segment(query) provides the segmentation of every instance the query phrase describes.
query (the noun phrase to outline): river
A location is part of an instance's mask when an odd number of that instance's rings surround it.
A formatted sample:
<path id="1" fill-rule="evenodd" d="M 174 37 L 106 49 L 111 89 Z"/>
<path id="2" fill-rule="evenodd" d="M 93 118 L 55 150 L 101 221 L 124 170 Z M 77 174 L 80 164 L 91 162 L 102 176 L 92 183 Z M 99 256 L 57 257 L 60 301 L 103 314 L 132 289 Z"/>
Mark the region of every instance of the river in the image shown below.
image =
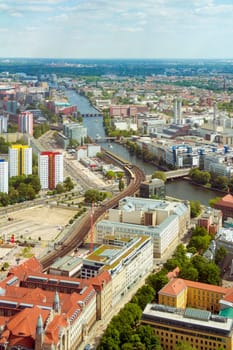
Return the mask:
<path id="1" fill-rule="evenodd" d="M 208 205 L 209 200 L 217 196 L 222 196 L 217 192 L 211 191 L 207 189 L 203 189 L 197 186 L 193 185 L 187 181 L 179 179 L 174 181 L 168 182 L 166 185 L 166 194 L 169 196 L 185 200 L 196 200 L 200 201 L 204 205 Z M 117 143 L 111 143 L 111 148 L 109 148 L 110 144 L 106 143 L 101 143 L 102 147 L 109 150 L 114 153 L 136 165 L 144 171 L 146 175 L 151 175 L 156 169 L 156 167 L 150 164 L 144 162 L 133 155 L 131 155 L 127 149 L 121 145 Z M 84 96 L 82 96 L 71 90 L 67 90 L 66 94 L 71 104 L 77 105 L 79 110 L 81 114 L 92 113 L 96 113 L 96 110 L 94 108 Z M 88 134 L 91 138 L 95 138 L 97 135 L 101 136 L 105 136 L 105 132 L 103 126 L 103 121 L 102 117 L 83 117 L 83 123 L 86 128 L 87 126 Z"/>

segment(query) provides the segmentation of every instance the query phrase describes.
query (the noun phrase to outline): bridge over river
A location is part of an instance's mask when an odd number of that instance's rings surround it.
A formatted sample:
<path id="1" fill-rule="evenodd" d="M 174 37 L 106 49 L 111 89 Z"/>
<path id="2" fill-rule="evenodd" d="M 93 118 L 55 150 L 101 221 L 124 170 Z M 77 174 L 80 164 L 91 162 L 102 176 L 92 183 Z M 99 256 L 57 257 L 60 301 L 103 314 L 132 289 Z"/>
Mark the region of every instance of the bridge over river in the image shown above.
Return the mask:
<path id="1" fill-rule="evenodd" d="M 186 168 L 184 169 L 180 169 L 171 171 L 167 171 L 166 174 L 166 176 L 167 180 L 172 179 L 179 178 L 183 177 L 188 176 L 189 172 L 190 172 L 191 168 Z"/>

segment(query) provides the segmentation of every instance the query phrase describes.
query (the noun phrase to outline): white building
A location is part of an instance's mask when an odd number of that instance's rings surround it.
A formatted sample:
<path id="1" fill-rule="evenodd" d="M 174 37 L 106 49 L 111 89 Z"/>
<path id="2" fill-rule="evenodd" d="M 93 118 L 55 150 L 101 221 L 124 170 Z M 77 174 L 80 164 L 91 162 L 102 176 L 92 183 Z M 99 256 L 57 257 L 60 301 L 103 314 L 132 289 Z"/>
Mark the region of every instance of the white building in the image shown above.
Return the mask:
<path id="1" fill-rule="evenodd" d="M 9 149 L 8 155 L 9 157 L 9 177 L 24 175 L 31 175 L 32 173 L 32 148 L 26 145 L 12 145 Z"/>
<path id="2" fill-rule="evenodd" d="M 7 133 L 8 122 L 8 118 L 6 116 L 0 115 L 0 134 L 3 133 Z"/>
<path id="3" fill-rule="evenodd" d="M 0 192 L 7 193 L 8 193 L 8 162 L 3 159 L 0 159 Z"/>
<path id="4" fill-rule="evenodd" d="M 43 189 L 55 189 L 57 184 L 62 183 L 63 183 L 64 179 L 63 155 L 59 152 L 41 152 L 38 159 L 38 171 L 42 190 Z"/>
<path id="5" fill-rule="evenodd" d="M 97 154 L 101 152 L 101 146 L 96 144 L 89 144 L 82 146 L 78 147 L 76 154 L 77 155 L 77 159 L 78 161 L 84 158 L 89 158 L 96 157 Z"/>
<path id="6" fill-rule="evenodd" d="M 112 281 L 112 305 L 114 305 L 121 300 L 122 296 L 128 293 L 131 288 L 153 268 L 153 247 L 151 239 L 145 236 L 122 238 L 123 239 L 110 235 L 103 240 L 104 245 L 101 246 L 83 260 L 82 274 L 82 278 L 90 278 L 98 275 L 101 271 L 106 270 L 110 273 Z"/>
<path id="7" fill-rule="evenodd" d="M 18 119 L 18 128 L 19 132 L 26 133 L 30 135 L 33 135 L 33 114 L 31 113 L 32 112 L 26 111 L 19 114 Z"/>
<path id="8" fill-rule="evenodd" d="M 101 220 L 96 226 L 96 242 L 101 243 L 105 236 L 113 234 L 120 238 L 142 235 L 147 235 L 152 237 L 153 247 L 153 252 L 155 257 L 162 257 L 169 248 L 171 244 L 175 243 L 188 229 L 190 220 L 190 208 L 183 203 L 179 202 L 172 202 L 134 197 L 127 197 L 119 201 L 119 209 L 109 209 L 109 220 Z"/>

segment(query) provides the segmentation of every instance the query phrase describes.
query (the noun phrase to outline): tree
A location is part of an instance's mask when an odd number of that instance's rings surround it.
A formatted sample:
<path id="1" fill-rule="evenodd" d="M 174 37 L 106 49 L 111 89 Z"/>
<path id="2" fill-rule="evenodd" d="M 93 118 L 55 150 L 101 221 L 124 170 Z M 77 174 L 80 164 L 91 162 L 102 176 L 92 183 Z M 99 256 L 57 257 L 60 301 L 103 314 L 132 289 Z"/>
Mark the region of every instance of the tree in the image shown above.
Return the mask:
<path id="1" fill-rule="evenodd" d="M 56 193 L 60 194 L 64 192 L 64 188 L 62 184 L 60 183 L 59 182 L 56 186 L 55 191 L 56 189 Z"/>
<path id="2" fill-rule="evenodd" d="M 157 178 L 157 179 L 161 179 L 162 181 L 166 182 L 166 173 L 162 171 L 155 171 L 152 175 L 152 179 Z"/>
<path id="3" fill-rule="evenodd" d="M 90 189 L 86 191 L 84 195 L 85 199 L 84 199 L 86 203 L 90 203 L 94 202 L 96 203 L 100 201 L 102 201 L 107 198 L 107 193 L 105 192 L 99 192 L 98 190 L 92 189 Z"/>
<path id="4" fill-rule="evenodd" d="M 70 139 L 69 142 L 69 143 L 68 147 L 73 148 L 75 148 L 79 146 L 79 142 L 78 141 L 74 139 Z"/>
<path id="5" fill-rule="evenodd" d="M 211 236 L 207 235 L 205 236 L 192 236 L 192 237 L 189 243 L 188 247 L 194 247 L 199 253 L 203 253 L 209 246 L 211 240 Z"/>
<path id="6" fill-rule="evenodd" d="M 116 176 L 114 171 L 110 170 L 108 171 L 107 171 L 105 175 L 107 178 L 107 179 L 111 180 L 115 178 L 115 176 Z"/>
<path id="7" fill-rule="evenodd" d="M 208 184 L 209 183 L 211 178 L 211 174 L 207 171 L 200 171 L 199 169 L 195 168 L 190 170 L 189 175 L 193 181 L 199 184 L 204 185 Z"/>
<path id="8" fill-rule="evenodd" d="M 191 219 L 192 218 L 197 217 L 201 212 L 201 205 L 199 201 L 190 201 Z"/>
<path id="9" fill-rule="evenodd" d="M 148 283 L 154 290 L 156 294 L 157 296 L 157 294 L 168 282 L 169 281 L 167 275 L 166 277 L 167 271 L 164 269 L 155 274 L 152 274 L 147 278 L 146 283 Z"/>
<path id="10" fill-rule="evenodd" d="M 125 186 L 123 179 L 120 179 L 119 182 L 118 186 L 119 190 L 119 191 L 123 191 Z"/>
<path id="11" fill-rule="evenodd" d="M 74 185 L 70 177 L 67 177 L 64 181 L 63 183 L 64 185 L 65 190 L 67 191 L 71 191 L 74 187 Z"/>
<path id="12" fill-rule="evenodd" d="M 7 194 L 2 192 L 0 192 L 0 206 L 7 206 L 9 202 L 9 198 Z"/>
<path id="13" fill-rule="evenodd" d="M 221 247 L 217 249 L 215 255 L 215 263 L 217 264 L 221 263 L 224 258 L 227 254 L 227 249 L 226 251 L 225 247 Z"/>
<path id="14" fill-rule="evenodd" d="M 184 265 L 181 270 L 179 274 L 179 277 L 185 279 L 193 281 L 198 281 L 198 275 L 199 277 L 198 270 L 194 267 L 191 266 L 193 265 L 187 265 L 189 266 Z"/>
<path id="15" fill-rule="evenodd" d="M 174 350 L 196 350 L 196 348 L 191 346 L 189 343 L 185 342 L 178 342 L 175 347 Z"/>
<path id="16" fill-rule="evenodd" d="M 173 270 L 177 267 L 179 267 L 180 268 L 182 264 L 181 264 L 179 260 L 175 258 L 170 258 L 172 259 L 168 259 L 164 265 L 164 266 L 168 271 L 172 271 Z"/>
<path id="17" fill-rule="evenodd" d="M 136 332 L 140 339 L 141 343 L 145 345 L 147 350 L 157 350 L 161 349 L 160 342 L 157 336 L 156 336 L 154 328 L 151 327 L 146 325 L 139 325 L 137 329 L 136 328 Z"/>
<path id="18" fill-rule="evenodd" d="M 154 300 L 155 296 L 155 290 L 149 285 L 145 285 L 139 289 L 136 294 L 132 299 L 132 303 L 135 303 L 140 306 L 141 309 L 144 309 L 146 305 Z"/>
<path id="19" fill-rule="evenodd" d="M 216 197 L 214 198 L 209 200 L 209 203 L 210 207 L 215 207 L 213 206 L 221 200 L 221 197 Z"/>
<path id="20" fill-rule="evenodd" d="M 211 180 L 211 187 L 214 188 L 225 191 L 228 189 L 228 178 L 225 176 L 214 176 L 214 174 Z"/>

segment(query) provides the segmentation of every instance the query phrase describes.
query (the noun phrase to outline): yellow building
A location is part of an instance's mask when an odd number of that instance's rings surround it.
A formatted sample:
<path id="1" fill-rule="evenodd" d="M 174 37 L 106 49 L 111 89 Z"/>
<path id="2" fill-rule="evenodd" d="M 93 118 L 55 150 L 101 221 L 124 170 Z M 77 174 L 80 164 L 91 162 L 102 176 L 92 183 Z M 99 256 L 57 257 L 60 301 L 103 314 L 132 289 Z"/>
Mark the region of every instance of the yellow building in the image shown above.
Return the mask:
<path id="1" fill-rule="evenodd" d="M 28 145 L 24 145 L 19 144 L 15 145 L 12 145 L 9 149 L 9 177 L 24 175 L 31 175 L 32 173 L 32 147 L 31 149 Z"/>
<path id="2" fill-rule="evenodd" d="M 210 311 L 216 313 L 220 311 L 220 300 L 224 299 L 224 296 L 229 292 L 229 288 L 225 288 L 223 287 L 185 280 L 178 278 L 174 278 L 169 281 L 159 292 L 159 304 L 161 304 L 178 308 L 182 308 L 191 307 Z"/>
<path id="3" fill-rule="evenodd" d="M 228 350 L 233 350 L 232 330 L 233 326 L 233 319 L 212 315 L 210 311 L 206 311 L 202 310 L 189 308 L 185 309 L 178 309 L 173 307 L 156 304 L 148 304 L 142 314 L 141 323 L 147 325 L 154 327 L 156 334 L 160 340 L 162 348 L 165 350 L 173 350 L 178 342 L 186 342 L 198 350 L 218 350 L 221 348 Z"/>

